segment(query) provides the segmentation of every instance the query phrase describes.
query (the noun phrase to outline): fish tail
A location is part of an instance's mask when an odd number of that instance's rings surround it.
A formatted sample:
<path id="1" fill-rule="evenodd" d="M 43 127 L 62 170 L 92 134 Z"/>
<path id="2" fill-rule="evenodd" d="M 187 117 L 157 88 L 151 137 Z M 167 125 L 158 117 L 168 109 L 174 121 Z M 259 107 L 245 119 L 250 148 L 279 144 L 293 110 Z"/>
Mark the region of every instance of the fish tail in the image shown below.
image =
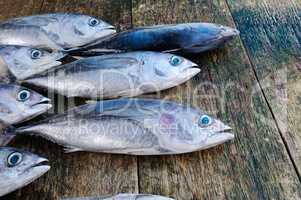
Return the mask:
<path id="1" fill-rule="evenodd" d="M 16 128 L 11 126 L 10 126 L 6 128 L 5 128 L 3 132 L 2 134 L 1 132 L 0 139 L 0 146 L 5 146 L 11 142 L 14 138 L 16 135 Z"/>

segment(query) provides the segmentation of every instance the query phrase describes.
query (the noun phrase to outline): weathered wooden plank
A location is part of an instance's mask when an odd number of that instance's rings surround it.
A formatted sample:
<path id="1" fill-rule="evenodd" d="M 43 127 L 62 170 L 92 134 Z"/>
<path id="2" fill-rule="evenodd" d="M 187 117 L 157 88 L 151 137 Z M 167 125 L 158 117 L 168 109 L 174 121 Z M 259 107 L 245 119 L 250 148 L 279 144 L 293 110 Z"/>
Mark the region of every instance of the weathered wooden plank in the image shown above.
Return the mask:
<path id="1" fill-rule="evenodd" d="M 16 17 L 25 16 L 38 13 L 42 5 L 43 1 L 43 0 L 27 0 L 25 4 L 23 0 L 10 1 L 8 0 L 1 0 L 0 3 L 0 21 L 2 21 L 7 20 L 7 19 Z"/>
<path id="2" fill-rule="evenodd" d="M 179 200 L 218 199 L 300 199 L 300 183 L 274 121 L 260 89 L 248 58 L 239 39 L 226 46 L 226 47 L 210 53 L 193 57 L 191 58 L 203 67 L 203 73 L 190 82 L 181 86 L 163 93 L 161 97 L 187 102 L 200 107 L 227 122 L 233 127 L 237 137 L 234 142 L 208 150 L 187 155 L 159 157 L 138 157 L 140 192 L 149 192 L 172 196 Z M 198 21 L 207 21 L 235 26 L 225 1 L 221 0 L 208 1 L 196 0 L 180 0 L 176 1 L 168 0 L 133 0 L 133 26 L 167 23 L 174 23 Z"/>
<path id="3" fill-rule="evenodd" d="M 241 31 L 242 39 L 247 49 L 250 58 L 267 99 L 278 123 L 290 153 L 296 164 L 299 174 L 301 173 L 301 99 L 301 45 L 301 0 L 271 0 L 261 1 L 257 0 L 251 1 L 242 0 L 236 1 L 228 0 L 229 6 L 232 12 L 234 20 Z"/>
<path id="4" fill-rule="evenodd" d="M 36 137 L 20 137 L 14 142 L 13 146 L 26 149 L 49 158 L 52 168 L 47 174 L 28 186 L 20 190 L 0 199 L 4 199 L 40 200 L 46 199 L 55 200 L 65 197 L 100 195 L 124 192 L 138 192 L 137 159 L 133 156 L 124 156 L 104 154 L 88 153 L 82 153 L 64 154 L 62 148 L 52 143 Z M 59 12 L 78 12 L 97 16 L 114 24 L 120 24 L 120 28 L 125 28 L 131 25 L 131 18 L 130 13 L 131 5 L 130 1 L 114 1 L 104 0 L 94 1 L 68 0 L 64 1 L 60 0 L 45 0 L 40 13 Z M 60 107 L 65 108 L 66 102 L 60 97 L 55 100 L 56 107 Z M 7 16 L 12 16 L 8 9 L 3 13 L 7 13 Z"/>

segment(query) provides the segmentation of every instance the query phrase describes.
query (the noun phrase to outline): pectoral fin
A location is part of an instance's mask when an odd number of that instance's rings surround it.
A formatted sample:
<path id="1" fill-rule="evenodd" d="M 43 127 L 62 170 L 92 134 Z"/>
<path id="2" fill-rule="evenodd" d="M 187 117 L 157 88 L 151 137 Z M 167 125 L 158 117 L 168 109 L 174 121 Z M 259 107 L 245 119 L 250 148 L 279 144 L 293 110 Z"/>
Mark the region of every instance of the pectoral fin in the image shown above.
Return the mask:
<path id="1" fill-rule="evenodd" d="M 67 153 L 72 153 L 80 151 L 84 151 L 82 149 L 69 146 L 67 146 L 64 148 L 64 152 Z"/>

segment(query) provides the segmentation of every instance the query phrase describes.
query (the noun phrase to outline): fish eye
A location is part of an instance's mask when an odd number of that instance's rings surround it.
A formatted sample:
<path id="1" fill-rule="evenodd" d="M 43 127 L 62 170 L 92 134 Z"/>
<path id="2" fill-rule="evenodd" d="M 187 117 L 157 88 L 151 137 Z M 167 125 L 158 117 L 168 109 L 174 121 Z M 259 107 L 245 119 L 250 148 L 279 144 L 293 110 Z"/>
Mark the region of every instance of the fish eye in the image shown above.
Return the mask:
<path id="1" fill-rule="evenodd" d="M 211 125 L 213 120 L 212 119 L 210 116 L 206 115 L 202 115 L 199 120 L 199 122 L 200 126 L 205 127 Z"/>
<path id="2" fill-rule="evenodd" d="M 18 101 L 24 102 L 25 101 L 29 99 L 31 94 L 30 93 L 28 90 L 21 90 L 18 94 Z"/>
<path id="3" fill-rule="evenodd" d="M 21 163 L 22 159 L 22 157 L 23 157 L 21 153 L 17 152 L 13 152 L 15 153 L 12 153 L 8 156 L 7 161 L 9 167 L 13 167 L 16 166 Z"/>
<path id="4" fill-rule="evenodd" d="M 182 59 L 180 57 L 176 56 L 172 56 L 170 60 L 170 64 L 174 66 L 177 66 L 182 63 Z"/>
<path id="5" fill-rule="evenodd" d="M 38 59 L 42 56 L 42 52 L 40 50 L 34 49 L 31 51 L 31 58 L 34 59 Z"/>
<path id="6" fill-rule="evenodd" d="M 93 27 L 97 26 L 99 24 L 99 20 L 98 20 L 94 18 L 90 18 L 89 23 L 90 26 Z"/>

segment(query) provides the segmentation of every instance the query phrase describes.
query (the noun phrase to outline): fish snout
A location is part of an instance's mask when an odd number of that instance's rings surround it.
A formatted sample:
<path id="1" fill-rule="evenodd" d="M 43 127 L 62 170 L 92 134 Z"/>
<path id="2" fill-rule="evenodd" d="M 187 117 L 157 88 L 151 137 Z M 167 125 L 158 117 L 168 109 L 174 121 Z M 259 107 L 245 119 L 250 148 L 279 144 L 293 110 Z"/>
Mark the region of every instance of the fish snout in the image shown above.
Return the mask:
<path id="1" fill-rule="evenodd" d="M 102 26 L 103 31 L 104 30 L 108 30 L 109 32 L 109 30 L 115 33 L 116 33 L 116 27 L 108 23 L 104 23 Z"/>
<path id="2" fill-rule="evenodd" d="M 210 131 L 210 133 L 206 141 L 206 145 L 208 148 L 214 146 L 225 143 L 226 142 L 234 139 L 235 137 L 235 136 L 232 131 L 234 130 L 229 126 L 217 120 L 216 120 L 214 129 Z"/>
<path id="3" fill-rule="evenodd" d="M 190 61 L 189 60 L 189 64 L 188 62 L 186 66 L 188 67 L 183 68 L 180 74 L 181 77 L 190 78 L 191 78 L 198 74 L 201 70 L 199 67 L 199 65 Z"/>
<path id="4" fill-rule="evenodd" d="M 221 38 L 227 39 L 231 39 L 240 34 L 240 31 L 234 28 L 225 26 L 222 26 L 221 29 Z"/>
<path id="5" fill-rule="evenodd" d="M 45 173 L 50 170 L 49 160 L 45 158 L 41 157 L 38 157 L 33 163 L 33 164 L 28 167 L 25 171 L 26 173 L 26 171 L 31 172 L 37 175 L 38 176 L 39 176 Z"/>
<path id="6" fill-rule="evenodd" d="M 36 115 L 41 114 L 52 108 L 53 105 L 52 104 L 50 99 L 45 97 L 43 97 L 40 101 L 31 105 L 32 111 L 32 112 L 36 112 Z"/>
<path id="7" fill-rule="evenodd" d="M 208 148 L 214 146 L 225 143 L 226 142 L 234 139 L 235 137 L 233 133 L 231 131 L 233 130 L 226 130 L 224 131 L 223 131 L 215 133 L 212 135 L 207 139 L 208 147 Z"/>
<path id="8" fill-rule="evenodd" d="M 31 105 L 31 107 L 34 107 L 40 105 L 51 105 L 52 107 L 51 100 L 51 99 L 44 97 L 40 100 L 40 101 Z"/>

